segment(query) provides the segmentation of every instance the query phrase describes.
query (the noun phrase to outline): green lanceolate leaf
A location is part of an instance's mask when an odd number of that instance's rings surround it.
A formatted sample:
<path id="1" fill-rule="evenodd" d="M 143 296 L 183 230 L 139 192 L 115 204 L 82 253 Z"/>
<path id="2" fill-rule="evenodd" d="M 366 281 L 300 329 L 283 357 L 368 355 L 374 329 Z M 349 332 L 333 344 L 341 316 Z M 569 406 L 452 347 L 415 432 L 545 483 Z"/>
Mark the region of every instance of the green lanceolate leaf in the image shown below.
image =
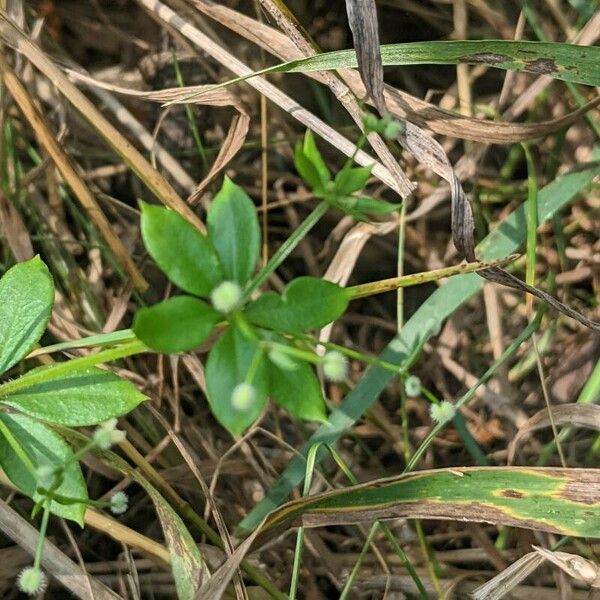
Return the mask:
<path id="1" fill-rule="evenodd" d="M 501 69 L 527 72 L 537 75 L 548 75 L 556 79 L 593 86 L 600 86 L 600 47 L 551 42 L 495 40 L 469 40 L 465 41 L 430 41 L 381 45 L 381 55 L 384 66 L 398 66 L 422 64 L 484 64 Z M 357 67 L 357 59 L 355 49 L 318 54 L 314 56 L 278 65 L 226 82 L 225 85 L 245 80 L 253 76 L 276 72 L 299 73 L 332 70 Z"/>
<path id="2" fill-rule="evenodd" d="M 87 499 L 87 489 L 78 462 L 73 460 L 73 454 L 71 449 L 62 438 L 47 426 L 25 415 L 0 413 L 0 464 L 8 477 L 21 491 L 37 502 L 42 498 L 36 491 L 36 480 L 31 470 L 43 466 L 58 468 L 66 464 L 63 481 L 56 491 L 60 496 L 78 499 Z M 75 521 L 82 526 L 86 506 L 80 503 L 62 504 L 53 500 L 50 507 L 54 514 Z M 21 452 L 25 455 L 28 465 L 24 464 Z M 14 443 L 20 447 L 19 453 L 15 450 Z"/>
<path id="3" fill-rule="evenodd" d="M 69 426 L 79 426 L 92 425 L 127 413 L 147 398 L 129 382 L 106 370 L 92 367 L 87 369 L 79 370 L 46 382 L 31 386 L 0 399 L 2 403 L 11 406 L 28 415 L 53 423 Z M 28 373 L 33 374 L 42 370 L 47 371 L 53 369 L 51 365 L 37 368 Z"/>
<path id="4" fill-rule="evenodd" d="M 159 352 L 168 353 L 175 353 L 188 351 L 196 347 L 208 337 L 216 325 L 223 317 L 209 305 L 199 299 L 188 296 L 177 296 L 147 308 L 140 309 L 136 314 L 133 329 L 137 337 L 149 347 Z"/>
<path id="5" fill-rule="evenodd" d="M 284 408 L 295 417 L 306 420 L 324 421 L 326 417 L 326 407 L 320 384 L 313 370 L 306 362 L 296 362 L 293 369 L 282 369 L 272 362 L 269 366 L 270 384 L 270 393 L 276 403 Z"/>
<path id="6" fill-rule="evenodd" d="M 279 331 L 296 332 L 323 327 L 338 318 L 347 308 L 349 296 L 345 289 L 331 282 L 317 278 L 309 277 L 300 277 L 289 283 L 281 296 L 273 292 L 266 292 L 247 308 L 246 315 L 251 322 L 262 327 Z"/>
<path id="7" fill-rule="evenodd" d="M 46 328 L 52 310 L 54 289 L 50 274 L 46 266 L 38 256 L 30 260 L 13 266 L 0 278 L 0 373 L 4 372 L 26 356 L 36 342 L 38 342 Z"/>
<path id="8" fill-rule="evenodd" d="M 361 167 L 342 169 L 336 176 L 334 183 L 334 190 L 336 195 L 345 196 L 361 190 L 365 187 L 371 175 L 372 166 L 367 167 Z"/>
<path id="9" fill-rule="evenodd" d="M 182 290 L 198 296 L 207 297 L 215 286 L 223 280 L 222 269 L 214 249 L 205 236 L 175 211 L 141 202 L 141 232 L 147 250 L 165 275 Z"/>
<path id="10" fill-rule="evenodd" d="M 303 142 L 303 151 L 308 160 L 313 164 L 319 176 L 322 186 L 326 186 L 331 180 L 331 174 L 322 157 L 317 147 L 312 131 L 308 129 L 305 134 Z"/>
<path id="11" fill-rule="evenodd" d="M 256 266 L 260 250 L 260 229 L 254 204 L 244 190 L 225 177 L 221 190 L 215 197 L 208 211 L 207 220 L 207 226 L 210 240 L 217 252 L 222 266 L 224 278 L 238 283 L 242 288 L 250 278 Z"/>
<path id="12" fill-rule="evenodd" d="M 219 422 L 233 434 L 240 434 L 252 424 L 260 414 L 266 402 L 268 381 L 266 365 L 257 341 L 247 338 L 236 326 L 231 326 L 225 332 L 210 352 L 206 366 L 206 379 L 208 400 L 213 413 Z M 254 388 L 254 398 L 240 404 L 234 402 L 233 393 L 236 386 L 248 380 L 248 374 L 251 368 L 255 371 L 249 382 Z"/>
<path id="13" fill-rule="evenodd" d="M 430 519 L 443 519 L 487 522 L 550 532 L 568 536 L 600 537 L 600 471 L 593 469 L 538 468 L 514 467 L 461 467 L 418 472 L 375 481 L 289 502 L 270 515 L 263 527 L 266 532 L 283 524 L 287 527 L 292 523 L 308 527 L 365 522 L 403 517 Z"/>
<path id="14" fill-rule="evenodd" d="M 324 193 L 331 181 L 331 175 L 320 154 L 316 145 L 312 132 L 308 129 L 302 142 L 296 143 L 294 159 L 296 168 L 306 183 L 308 183 L 315 193 L 321 195 Z"/>

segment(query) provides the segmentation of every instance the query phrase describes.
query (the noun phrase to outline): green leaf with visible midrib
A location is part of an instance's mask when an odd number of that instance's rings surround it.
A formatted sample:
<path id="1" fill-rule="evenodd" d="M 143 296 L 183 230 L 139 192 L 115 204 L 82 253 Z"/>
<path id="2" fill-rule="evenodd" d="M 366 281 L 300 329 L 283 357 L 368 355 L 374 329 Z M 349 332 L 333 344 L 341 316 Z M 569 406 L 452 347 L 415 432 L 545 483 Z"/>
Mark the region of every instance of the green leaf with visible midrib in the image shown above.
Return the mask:
<path id="1" fill-rule="evenodd" d="M 274 512 L 263 525 L 264 532 L 285 524 L 287 529 L 291 522 L 311 527 L 339 524 L 350 524 L 402 517 L 464 520 L 507 525 L 556 533 L 569 536 L 600 537 L 600 469 L 582 469 L 510 467 L 464 467 L 424 471 L 388 478 L 292 501 Z"/>

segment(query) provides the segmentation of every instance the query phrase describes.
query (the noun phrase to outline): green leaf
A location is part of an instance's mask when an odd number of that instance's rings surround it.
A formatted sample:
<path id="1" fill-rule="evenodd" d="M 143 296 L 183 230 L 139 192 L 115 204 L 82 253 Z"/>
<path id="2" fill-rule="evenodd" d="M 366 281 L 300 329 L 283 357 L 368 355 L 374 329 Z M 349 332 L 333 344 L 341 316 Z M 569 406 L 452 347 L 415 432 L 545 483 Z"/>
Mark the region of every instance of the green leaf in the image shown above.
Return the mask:
<path id="1" fill-rule="evenodd" d="M 45 331 L 52 310 L 54 290 L 52 279 L 46 265 L 37 256 L 30 260 L 11 267 L 0 279 L 0 373 L 3 373 L 26 356 Z"/>
<path id="2" fill-rule="evenodd" d="M 302 143 L 298 142 L 295 147 L 294 162 L 296 169 L 304 181 L 306 183 L 310 186 L 315 194 L 320 195 L 324 194 L 324 186 L 318 171 L 313 163 L 308 158 L 305 154 Z"/>
<path id="3" fill-rule="evenodd" d="M 270 368 L 270 393 L 275 401 L 295 417 L 306 420 L 325 421 L 326 417 L 326 407 L 320 384 L 311 366 L 304 362 L 297 362 L 293 370 L 281 369 L 271 361 Z"/>
<path id="4" fill-rule="evenodd" d="M 58 378 L 23 389 L 1 399 L 2 403 L 11 406 L 28 415 L 53 423 L 70 426 L 92 425 L 128 413 L 146 398 L 134 385 L 112 373 L 103 369 L 93 367 L 73 372 Z M 28 373 L 33 374 L 42 370 L 51 370 L 53 365 L 36 368 Z"/>
<path id="5" fill-rule="evenodd" d="M 334 188 L 336 195 L 345 196 L 361 190 L 365 187 L 371 175 L 372 166 L 367 167 L 345 168 L 338 172 L 335 179 Z"/>
<path id="6" fill-rule="evenodd" d="M 331 181 L 331 175 L 329 170 L 322 158 L 322 157 L 316 145 L 313 133 L 309 128 L 305 134 L 303 144 L 303 152 L 306 157 L 314 166 L 317 172 L 323 188 Z"/>
<path id="7" fill-rule="evenodd" d="M 383 45 L 380 47 L 383 66 L 398 66 L 422 64 L 484 64 L 501 69 L 527 72 L 536 75 L 548 75 L 556 79 L 593 86 L 600 86 L 600 47 L 553 42 L 498 40 L 484 40 L 447 41 L 429 41 Z M 316 54 L 311 57 L 277 65 L 224 83 L 220 87 L 248 79 L 254 76 L 275 72 L 300 73 L 358 67 L 355 49 Z"/>
<path id="8" fill-rule="evenodd" d="M 222 187 L 214 199 L 208 211 L 207 220 L 207 226 L 210 240 L 217 252 L 222 266 L 225 279 L 235 281 L 243 287 L 252 275 L 259 257 L 260 247 L 260 229 L 255 207 L 252 201 L 243 189 L 225 177 Z"/>
<path id="9" fill-rule="evenodd" d="M 210 352 L 206 366 L 206 379 L 208 400 L 213 413 L 219 422 L 233 434 L 238 435 L 247 429 L 259 416 L 266 402 L 268 381 L 265 358 L 257 355 L 261 350 L 257 341 L 247 338 L 237 327 L 231 326 L 225 332 Z M 250 405 L 243 409 L 234 406 L 232 402 L 232 395 L 235 387 L 246 381 L 247 375 L 253 363 L 257 366 L 251 383 L 256 393 L 254 401 Z"/>
<path id="10" fill-rule="evenodd" d="M 246 309 L 246 316 L 254 324 L 277 331 L 288 332 L 298 332 L 310 329 L 320 328 L 335 320 L 346 310 L 348 303 L 348 295 L 345 289 L 331 282 L 317 278 L 309 277 L 300 277 L 289 283 L 281 296 L 273 292 L 268 292 L 262 295 Z"/>
<path id="11" fill-rule="evenodd" d="M 391 213 L 400 210 L 401 204 L 392 203 L 382 200 L 369 197 L 357 197 L 353 196 L 347 199 L 352 209 L 361 213 L 376 215 L 382 215 Z"/>
<path id="12" fill-rule="evenodd" d="M 173 210 L 140 202 L 142 212 L 141 223 L 142 236 L 147 250 L 160 268 L 172 282 L 184 291 L 198 296 L 207 297 L 212 289 L 223 280 L 222 270 L 214 248 L 205 237 L 191 224 Z"/>
<path id="13" fill-rule="evenodd" d="M 168 353 L 175 353 L 188 351 L 196 347 L 208 337 L 218 322 L 222 320 L 222 316 L 204 301 L 188 296 L 177 296 L 147 308 L 142 308 L 136 312 L 133 329 L 137 337 L 149 347 L 159 352 Z"/>
<path id="14" fill-rule="evenodd" d="M 0 464 L 8 477 L 21 491 L 37 502 L 42 498 L 36 491 L 36 479 L 7 439 L 7 433 L 21 449 L 34 469 L 44 465 L 56 468 L 66 465 L 63 481 L 56 491 L 59 495 L 79 499 L 87 499 L 87 491 L 81 470 L 77 461 L 73 461 L 73 452 L 63 439 L 47 426 L 25 415 L 0 413 Z M 83 527 L 86 505 L 80 503 L 64 504 L 54 501 L 49 505 L 53 514 L 73 520 Z"/>
<path id="15" fill-rule="evenodd" d="M 283 526 L 287 529 L 295 523 L 310 527 L 356 523 L 401 517 L 447 519 L 487 522 L 579 537 L 600 537 L 600 516 L 591 509 L 589 497 L 582 490 L 597 489 L 600 484 L 600 476 L 597 469 L 580 469 L 525 467 L 458 467 L 417 472 L 375 481 L 292 501 L 270 515 L 261 529 L 267 531 Z"/>

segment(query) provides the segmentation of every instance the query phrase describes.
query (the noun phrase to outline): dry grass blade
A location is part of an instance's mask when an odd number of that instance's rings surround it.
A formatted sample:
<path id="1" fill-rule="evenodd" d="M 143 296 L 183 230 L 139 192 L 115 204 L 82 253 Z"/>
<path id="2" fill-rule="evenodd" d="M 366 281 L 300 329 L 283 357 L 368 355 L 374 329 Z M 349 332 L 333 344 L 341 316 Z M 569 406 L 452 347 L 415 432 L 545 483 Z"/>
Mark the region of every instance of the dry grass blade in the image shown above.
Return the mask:
<path id="1" fill-rule="evenodd" d="M 522 439 L 537 430 L 551 426 L 553 420 L 556 425 L 562 425 L 566 424 L 600 431 L 600 406 L 592 404 L 579 404 L 574 403 L 570 404 L 562 405 L 552 407 L 552 420 L 547 409 L 542 409 L 527 420 L 519 429 L 508 447 L 508 460 L 509 464 L 513 462 L 517 448 Z"/>
<path id="2" fill-rule="evenodd" d="M 382 115 L 387 113 L 384 96 L 383 68 L 380 50 L 378 23 L 376 4 L 374 0 L 346 0 L 346 6 L 350 27 L 352 31 L 359 69 L 363 81 L 370 97 L 378 110 Z"/>
<path id="3" fill-rule="evenodd" d="M 10 18 L 7 13 L 0 9 L 0 39 L 24 55 L 44 74 L 120 156 L 143 181 L 148 188 L 167 206 L 178 212 L 202 231 L 206 231 L 204 225 L 191 209 L 184 202 L 170 185 L 98 110 L 90 100 L 70 82 L 68 78 Z"/>
<path id="4" fill-rule="evenodd" d="M 202 600 L 209 599 L 219 600 L 223 595 L 230 581 L 237 571 L 260 531 L 258 527 L 255 532 L 242 542 L 228 558 L 225 562 L 206 582 L 198 591 L 194 600 Z"/>
<path id="5" fill-rule="evenodd" d="M 556 119 L 535 123 L 514 123 L 495 121 L 466 117 L 454 112 L 442 109 L 432 104 L 386 84 L 384 88 L 385 106 L 398 119 L 406 120 L 435 133 L 461 139 L 501 144 L 517 143 L 551 134 L 572 123 L 600 103 L 600 97 L 595 98 L 582 108 Z M 230 8 L 216 4 L 208 0 L 190 0 L 199 10 L 284 61 L 296 60 L 305 56 L 288 37 L 275 29 Z M 351 69 L 342 69 L 339 74 L 355 96 L 361 98 L 366 95 L 366 89 L 358 72 Z M 326 73 L 307 73 L 307 76 L 327 84 Z"/>
<path id="6" fill-rule="evenodd" d="M 53 544 L 50 540 L 46 539 L 42 559 L 42 567 L 54 578 L 58 581 L 73 595 L 84 600 L 89 600 L 90 594 L 89 590 L 91 585 L 95 600 L 122 600 L 121 596 L 112 591 L 96 579 L 90 577 L 75 563 Z M 3 533 L 33 556 L 35 552 L 38 536 L 37 530 L 16 511 L 0 499 L 0 527 Z"/>
<path id="7" fill-rule="evenodd" d="M 250 117 L 244 107 L 235 96 L 227 90 L 221 89 L 211 89 L 211 86 L 192 86 L 149 91 L 146 92 L 109 84 L 73 70 L 68 70 L 69 75 L 76 80 L 119 94 L 135 97 L 145 100 L 161 103 L 180 100 L 192 93 L 202 92 L 201 96 L 195 98 L 195 103 L 217 107 L 233 107 L 237 114 L 233 117 L 226 135 L 221 145 L 217 156 L 209 171 L 202 181 L 197 185 L 187 200 L 188 204 L 193 206 L 198 203 L 200 197 L 212 179 L 226 166 L 242 147 L 246 139 L 250 122 Z"/>
<path id="8" fill-rule="evenodd" d="M 119 237 L 115 234 L 93 195 L 86 184 L 77 172 L 70 159 L 62 149 L 40 113 L 36 108 L 25 88 L 21 83 L 6 61 L 4 57 L 0 55 L 0 67 L 5 85 L 34 130 L 40 143 L 50 155 L 63 176 L 102 235 L 118 261 L 132 280 L 136 288 L 142 291 L 147 288 L 148 284 L 139 271 Z"/>
<path id="9" fill-rule="evenodd" d="M 574 554 L 557 551 L 552 551 L 541 547 L 533 546 L 539 555 L 551 562 L 572 577 L 581 581 L 593 588 L 600 588 L 600 567 L 594 562 Z"/>
<path id="10" fill-rule="evenodd" d="M 473 600 L 499 600 L 507 594 L 541 565 L 544 561 L 544 557 L 535 552 L 530 552 L 519 559 L 493 578 L 477 588 L 471 594 Z"/>

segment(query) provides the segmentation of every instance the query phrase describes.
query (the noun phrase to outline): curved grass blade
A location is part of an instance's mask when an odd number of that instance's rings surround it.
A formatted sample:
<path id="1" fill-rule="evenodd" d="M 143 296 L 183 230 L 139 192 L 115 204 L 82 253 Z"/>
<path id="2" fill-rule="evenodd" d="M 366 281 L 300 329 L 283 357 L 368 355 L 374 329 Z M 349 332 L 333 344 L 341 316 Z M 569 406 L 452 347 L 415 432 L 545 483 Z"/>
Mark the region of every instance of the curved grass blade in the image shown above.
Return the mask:
<path id="1" fill-rule="evenodd" d="M 600 86 L 600 47 L 553 42 L 498 40 L 469 40 L 465 41 L 431 41 L 384 45 L 380 47 L 383 66 L 403 66 L 423 64 L 484 64 L 504 70 L 521 71 L 537 75 L 547 75 L 563 81 L 593 86 Z M 279 72 L 292 73 L 302 73 L 334 70 L 358 67 L 355 49 L 322 53 L 309 57 L 287 62 L 227 81 L 209 89 L 214 89 L 249 79 L 256 76 Z M 188 100 L 203 93 L 199 92 L 184 98 Z"/>
<path id="2" fill-rule="evenodd" d="M 332 412 L 327 423 L 320 427 L 310 438 L 302 451 L 303 455 L 294 457 L 267 495 L 241 522 L 239 527 L 247 532 L 253 530 L 263 518 L 280 504 L 303 479 L 306 453 L 311 446 L 320 441 L 333 446 L 341 435 L 364 414 L 394 376 L 393 372 L 377 367 L 370 369 L 337 409 Z M 405 364 L 414 348 L 434 335 L 446 318 L 482 289 L 483 281 L 476 273 L 454 277 L 432 294 L 406 323 L 399 335 L 392 340 L 380 357 L 384 361 L 399 365 Z M 559 177 L 540 191 L 538 198 L 538 223 L 543 223 L 565 206 L 600 174 L 600 166 L 596 163 L 591 163 L 576 171 Z M 526 204 L 516 210 L 478 245 L 478 254 L 485 260 L 495 260 L 516 251 L 526 239 Z M 596 149 L 592 156 L 594 160 L 600 159 L 600 149 Z"/>
<path id="3" fill-rule="evenodd" d="M 263 533 L 289 527 L 293 524 L 305 527 L 315 527 L 408 517 L 413 518 L 462 520 L 493 523 L 580 537 L 600 537 L 600 471 L 595 469 L 534 468 L 522 467 L 463 467 L 459 468 L 430 470 L 388 478 L 295 500 L 286 504 L 269 516 L 262 527 Z"/>

